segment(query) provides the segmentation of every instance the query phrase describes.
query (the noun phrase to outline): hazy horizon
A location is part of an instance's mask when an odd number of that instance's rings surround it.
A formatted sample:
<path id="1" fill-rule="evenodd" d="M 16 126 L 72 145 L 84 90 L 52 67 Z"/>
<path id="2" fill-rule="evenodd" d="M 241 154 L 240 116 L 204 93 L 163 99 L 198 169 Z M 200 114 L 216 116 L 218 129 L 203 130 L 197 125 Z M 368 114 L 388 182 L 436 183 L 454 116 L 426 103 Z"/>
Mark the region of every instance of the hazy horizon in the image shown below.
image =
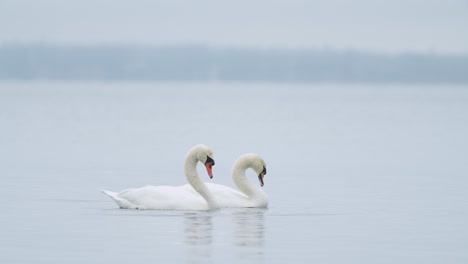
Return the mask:
<path id="1" fill-rule="evenodd" d="M 428 84 L 451 83 L 468 83 L 468 56 L 423 54 L 386 55 L 361 52 L 346 52 L 311 50 L 301 50 L 229 49 L 219 49 L 200 46 L 172 46 L 145 48 L 135 48 L 123 46 L 86 46 L 12 45 L 0 45 L 0 80 L 37 80 L 41 79 L 62 80 L 142 80 L 165 81 L 240 81 L 294 82 L 385 83 L 424 83 Z"/>
<path id="2" fill-rule="evenodd" d="M 415 53 L 468 54 L 468 1 L 464 0 L 443 1 L 439 0 L 383 1 L 360 0 L 348 1 L 341 0 L 325 1 L 282 0 L 268 1 L 263 0 L 226 2 L 207 0 L 194 2 L 161 0 L 157 1 L 141 0 L 129 2 L 104 0 L 63 2 L 50 0 L 5 0 L 0 2 L 0 44 L 11 43 L 38 43 L 76 45 L 140 45 L 149 46 L 198 44 L 213 47 L 226 47 L 278 49 L 315 49 L 356 50 L 383 53 Z"/>

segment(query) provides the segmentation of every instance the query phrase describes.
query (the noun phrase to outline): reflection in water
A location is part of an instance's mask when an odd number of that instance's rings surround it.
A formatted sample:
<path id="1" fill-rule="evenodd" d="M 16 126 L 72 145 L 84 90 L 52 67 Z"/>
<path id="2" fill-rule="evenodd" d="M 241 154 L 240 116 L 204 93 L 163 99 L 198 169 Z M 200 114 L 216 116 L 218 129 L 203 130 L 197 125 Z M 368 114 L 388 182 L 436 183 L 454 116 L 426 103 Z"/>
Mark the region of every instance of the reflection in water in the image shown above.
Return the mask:
<path id="1" fill-rule="evenodd" d="M 236 258 L 243 262 L 250 262 L 259 263 L 264 261 L 264 245 L 265 237 L 264 214 L 267 209 L 253 208 L 240 208 L 238 209 L 233 209 L 233 219 L 235 223 L 233 244 L 236 248 Z"/>
<path id="2" fill-rule="evenodd" d="M 207 261 L 211 261 L 211 255 L 213 236 L 212 216 L 208 213 L 204 212 L 188 212 L 184 214 L 185 218 L 185 238 L 184 242 L 188 251 L 186 255 L 188 258 L 188 263 L 207 263 Z"/>
<path id="3" fill-rule="evenodd" d="M 217 212 L 188 212 L 184 213 L 184 242 L 186 253 L 187 263 L 212 263 L 219 256 L 224 260 L 227 258 L 233 258 L 238 263 L 264 263 L 265 228 L 264 221 L 264 215 L 267 209 L 247 208 L 237 208 L 235 209 L 223 209 Z M 218 249 L 215 252 L 214 248 Z"/>

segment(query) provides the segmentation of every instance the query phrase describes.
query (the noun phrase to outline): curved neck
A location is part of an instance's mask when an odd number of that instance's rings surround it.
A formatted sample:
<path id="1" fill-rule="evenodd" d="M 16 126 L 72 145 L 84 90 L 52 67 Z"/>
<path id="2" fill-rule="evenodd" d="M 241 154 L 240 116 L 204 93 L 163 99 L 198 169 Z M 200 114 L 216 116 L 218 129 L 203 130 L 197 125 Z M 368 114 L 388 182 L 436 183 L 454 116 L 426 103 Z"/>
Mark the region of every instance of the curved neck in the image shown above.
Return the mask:
<path id="1" fill-rule="evenodd" d="M 208 205 L 209 209 L 214 209 L 218 208 L 213 196 L 209 190 L 200 178 L 197 172 L 197 168 L 196 168 L 198 161 L 196 153 L 196 150 L 192 149 L 192 150 L 188 152 L 185 160 L 184 169 L 185 176 L 190 185 L 204 198 Z"/>
<path id="2" fill-rule="evenodd" d="M 253 167 L 249 159 L 240 158 L 234 163 L 232 171 L 232 179 L 235 184 L 238 188 L 240 190 L 250 198 L 256 198 L 263 195 L 264 192 L 257 186 L 246 178 L 246 170 Z"/>

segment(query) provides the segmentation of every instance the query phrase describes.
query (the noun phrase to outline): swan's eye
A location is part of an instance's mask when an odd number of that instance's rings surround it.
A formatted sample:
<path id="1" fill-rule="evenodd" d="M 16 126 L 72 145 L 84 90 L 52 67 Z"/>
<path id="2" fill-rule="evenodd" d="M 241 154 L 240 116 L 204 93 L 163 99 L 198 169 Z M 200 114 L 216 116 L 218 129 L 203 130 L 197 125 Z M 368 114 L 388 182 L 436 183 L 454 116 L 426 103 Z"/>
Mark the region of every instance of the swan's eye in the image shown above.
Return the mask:
<path id="1" fill-rule="evenodd" d="M 267 171 L 264 165 L 263 168 L 262 173 L 267 174 Z"/>
<path id="2" fill-rule="evenodd" d="M 210 157 L 208 155 L 205 163 L 205 164 L 210 163 L 213 165 L 215 165 L 215 161 Z"/>

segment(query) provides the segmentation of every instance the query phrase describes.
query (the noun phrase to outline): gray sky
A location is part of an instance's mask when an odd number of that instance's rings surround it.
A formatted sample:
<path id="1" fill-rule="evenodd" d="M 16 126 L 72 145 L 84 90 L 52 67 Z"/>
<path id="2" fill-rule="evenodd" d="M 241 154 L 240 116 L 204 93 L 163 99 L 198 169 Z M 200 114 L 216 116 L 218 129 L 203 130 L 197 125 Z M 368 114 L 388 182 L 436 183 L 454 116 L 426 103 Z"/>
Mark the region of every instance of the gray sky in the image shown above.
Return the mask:
<path id="1" fill-rule="evenodd" d="M 21 42 L 69 43 L 88 44 L 184 44 L 191 43 L 215 46 L 254 47 L 271 48 L 323 48 L 356 49 L 389 52 L 404 52 L 408 51 L 450 53 L 468 53 L 468 0 L 314 0 L 310 1 L 296 0 L 237 0 L 233 1 L 211 0 L 78 0 L 74 1 L 58 0 L 0 0 L 0 43 Z"/>

